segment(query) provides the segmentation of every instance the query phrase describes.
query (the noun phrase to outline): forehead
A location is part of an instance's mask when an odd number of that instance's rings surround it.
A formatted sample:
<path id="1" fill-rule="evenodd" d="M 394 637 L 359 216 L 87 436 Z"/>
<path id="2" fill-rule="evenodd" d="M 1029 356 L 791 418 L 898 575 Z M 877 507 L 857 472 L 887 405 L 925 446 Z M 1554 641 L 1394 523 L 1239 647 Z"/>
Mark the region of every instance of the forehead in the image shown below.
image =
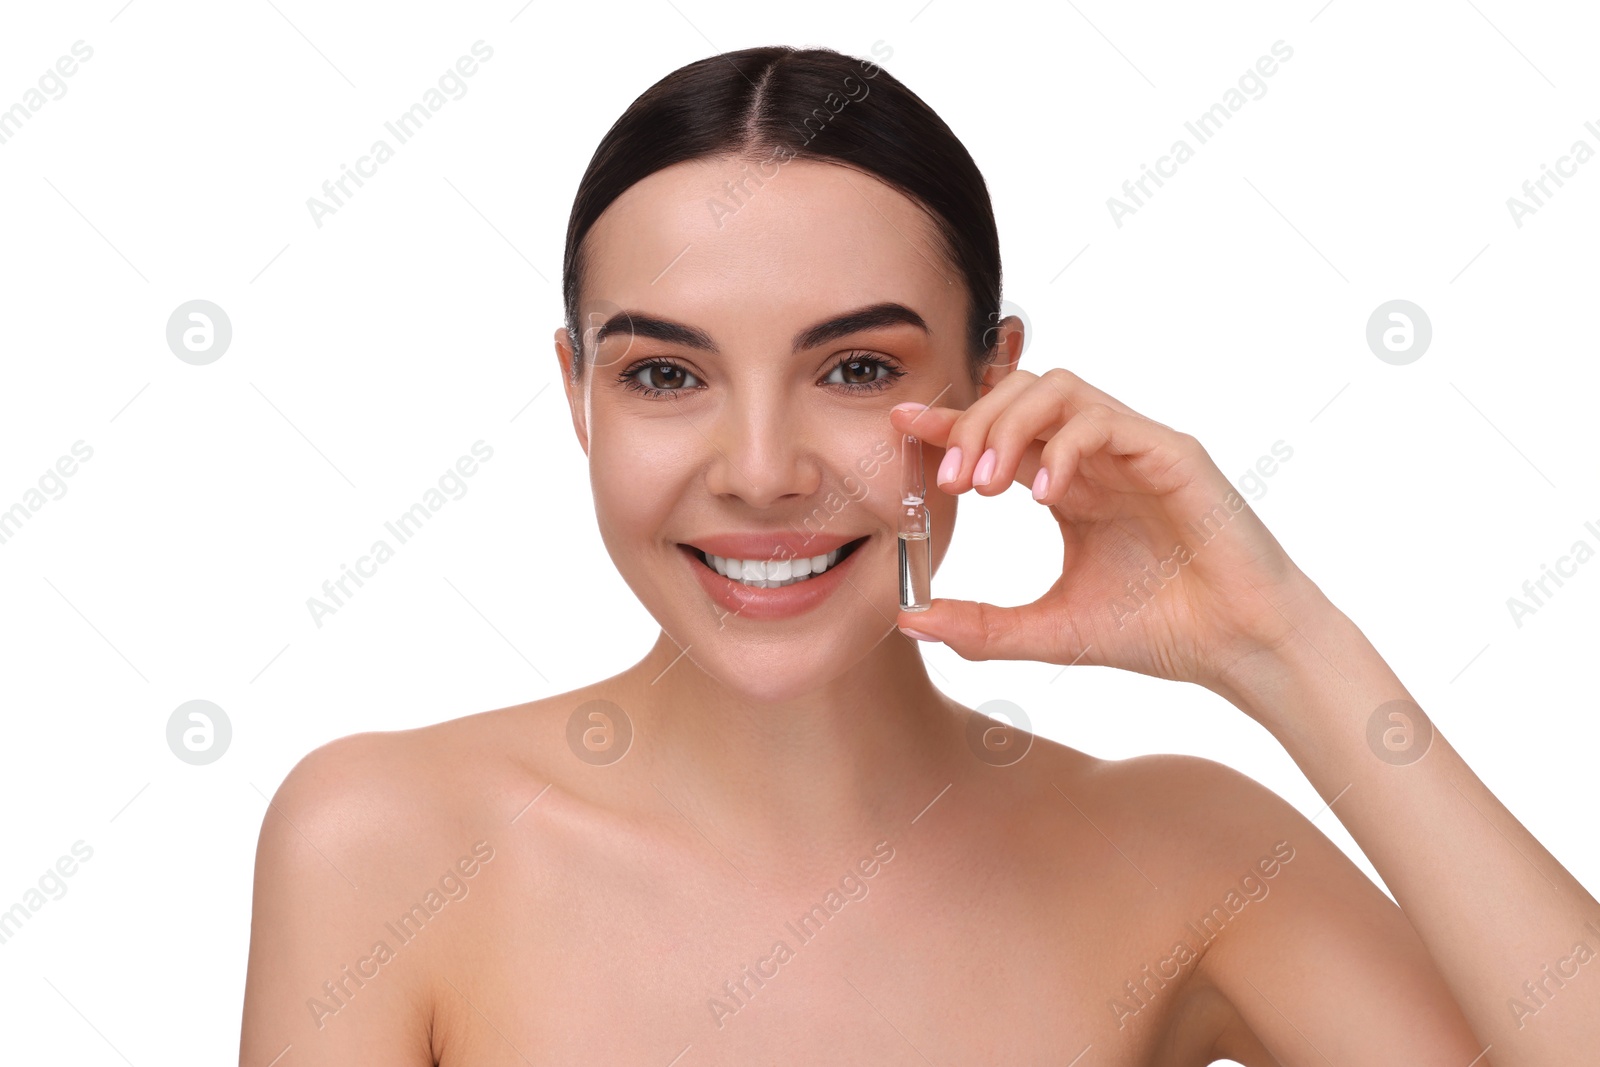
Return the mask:
<path id="1" fill-rule="evenodd" d="M 788 337 L 795 327 L 842 309 L 880 301 L 898 301 L 920 312 L 936 337 L 958 334 L 966 296 L 954 269 L 940 250 L 931 219 L 909 198 L 874 177 L 850 168 L 805 160 L 743 160 L 719 157 L 673 165 L 634 184 L 606 209 L 587 237 L 583 301 L 666 312 L 717 333 L 719 323 L 740 331 L 759 329 Z"/>

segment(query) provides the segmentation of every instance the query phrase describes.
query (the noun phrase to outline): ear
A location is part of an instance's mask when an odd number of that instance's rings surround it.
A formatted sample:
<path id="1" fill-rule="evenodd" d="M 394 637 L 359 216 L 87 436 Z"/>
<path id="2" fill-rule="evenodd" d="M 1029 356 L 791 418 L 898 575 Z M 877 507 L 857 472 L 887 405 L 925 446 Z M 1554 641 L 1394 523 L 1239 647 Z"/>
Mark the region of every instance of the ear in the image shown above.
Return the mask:
<path id="1" fill-rule="evenodd" d="M 1017 315 L 1009 315 L 987 330 L 986 337 L 989 341 L 988 360 L 980 380 L 981 386 L 986 387 L 985 391 L 992 389 L 1012 370 L 1018 366 L 1024 345 L 1024 325 Z"/>
<path id="2" fill-rule="evenodd" d="M 565 327 L 557 328 L 554 336 L 560 379 L 563 384 L 575 432 L 586 456 L 589 452 L 589 441 L 584 409 L 583 386 L 581 379 L 575 381 L 572 374 L 574 352 L 569 331 Z"/>

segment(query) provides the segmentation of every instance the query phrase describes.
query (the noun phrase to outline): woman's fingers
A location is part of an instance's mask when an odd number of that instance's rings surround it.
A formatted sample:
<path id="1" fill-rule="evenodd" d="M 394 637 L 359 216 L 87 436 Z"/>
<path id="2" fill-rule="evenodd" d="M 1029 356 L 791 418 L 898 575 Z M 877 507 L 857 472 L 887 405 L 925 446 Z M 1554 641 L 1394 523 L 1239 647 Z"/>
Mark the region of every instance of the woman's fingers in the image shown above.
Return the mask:
<path id="1" fill-rule="evenodd" d="M 1192 438 L 1143 416 L 1065 371 L 1054 369 L 1041 376 L 1015 371 L 966 410 L 934 407 L 919 411 L 894 411 L 891 424 L 945 450 L 943 460 L 933 480 L 946 492 L 954 495 L 975 488 L 983 496 L 999 495 L 1014 481 L 1042 491 L 1035 496 L 1050 506 L 1062 501 L 1085 458 L 1101 450 L 1133 459 L 1124 489 L 1163 494 L 1183 484 L 1182 458 Z M 1155 452 L 1169 453 L 1153 460 L 1146 457 Z M 1038 477 L 1042 466 L 1047 472 L 1042 480 Z"/>
<path id="2" fill-rule="evenodd" d="M 1051 624 L 1052 612 L 1041 599 L 1030 604 L 1012 607 L 970 601 L 935 598 L 929 611 L 914 617 L 919 621 L 907 623 L 912 627 L 925 626 L 937 632 L 937 639 L 965 659 L 976 661 L 1001 659 L 1058 662 L 1058 644 L 1065 637 L 1069 643 L 1076 638 L 1057 632 L 1061 626 Z M 1080 655 L 1078 662 L 1088 665 L 1098 665 L 1094 659 Z"/>
<path id="3" fill-rule="evenodd" d="M 991 424 L 1039 378 L 1027 372 L 1015 371 L 1001 379 L 999 383 L 965 409 L 931 408 L 927 414 L 949 412 L 956 416 L 946 425 L 941 420 L 939 436 L 927 435 L 925 439 L 945 450 L 940 466 L 931 478 L 944 491 L 953 495 L 972 488 L 971 478 L 983 458 L 985 440 Z"/>
<path id="4" fill-rule="evenodd" d="M 962 409 L 934 406 L 919 409 L 897 407 L 890 410 L 891 425 L 900 432 L 912 434 L 927 443 L 943 449 L 953 426 L 963 413 Z"/>
<path id="5" fill-rule="evenodd" d="M 1053 505 L 1064 499 L 1074 477 L 1079 474 L 1086 459 L 1100 452 L 1127 458 L 1125 483 L 1112 488 L 1161 496 L 1181 488 L 1191 475 L 1184 462 L 1193 438 L 1138 415 L 1118 411 L 1102 404 L 1093 404 L 1079 411 L 1035 456 L 1024 455 L 1022 472 L 1030 485 L 1041 490 L 1034 495 L 1042 504 Z M 1046 471 L 1042 484 L 1036 480 L 1039 469 Z"/>
<path id="6" fill-rule="evenodd" d="M 909 414 L 892 413 L 892 424 L 942 449 L 946 452 L 935 480 L 946 492 L 956 494 L 976 487 L 981 495 L 992 496 L 1004 491 L 1013 479 L 1032 485 L 1043 447 L 1077 412 L 1092 406 L 1135 418 L 1144 417 L 1066 369 L 1052 368 L 1042 376 L 1019 370 L 1007 374 L 995 386 L 964 410 L 937 406 Z"/>

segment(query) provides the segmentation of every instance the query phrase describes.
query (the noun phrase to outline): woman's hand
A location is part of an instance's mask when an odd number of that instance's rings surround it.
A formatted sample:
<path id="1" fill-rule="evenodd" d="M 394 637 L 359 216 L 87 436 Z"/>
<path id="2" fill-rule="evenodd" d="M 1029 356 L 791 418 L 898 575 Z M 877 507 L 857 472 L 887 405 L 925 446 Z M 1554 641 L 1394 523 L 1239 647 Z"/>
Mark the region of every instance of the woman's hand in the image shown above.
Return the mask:
<path id="1" fill-rule="evenodd" d="M 1304 576 L 1194 437 L 1140 415 L 1065 369 L 1051 369 L 1041 376 L 1015 368 L 967 409 L 907 406 L 891 409 L 891 426 L 946 451 L 937 479 L 943 491 L 957 495 L 975 487 L 974 474 L 988 474 L 978 494 L 996 496 L 1014 481 L 1031 488 L 1059 525 L 1064 545 L 1060 576 L 1040 598 L 1020 608 L 936 598 L 927 612 L 900 612 L 897 625 L 945 643 L 966 659 L 1031 659 L 1055 663 L 1105 665 L 1218 689 L 1243 659 L 1274 650 L 1295 632 L 1284 610 L 1290 602 L 1321 592 Z"/>

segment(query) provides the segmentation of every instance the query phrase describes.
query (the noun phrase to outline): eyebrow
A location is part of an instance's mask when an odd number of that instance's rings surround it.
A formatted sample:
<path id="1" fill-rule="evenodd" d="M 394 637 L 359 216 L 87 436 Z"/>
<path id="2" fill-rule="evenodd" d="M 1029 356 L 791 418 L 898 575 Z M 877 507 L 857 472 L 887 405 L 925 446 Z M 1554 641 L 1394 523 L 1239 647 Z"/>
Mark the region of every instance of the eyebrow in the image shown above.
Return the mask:
<path id="1" fill-rule="evenodd" d="M 919 314 L 905 305 L 894 302 L 882 302 L 853 310 L 803 329 L 792 339 L 795 353 L 822 345 L 857 332 L 899 325 L 911 325 L 931 336 L 931 330 Z M 608 319 L 597 334 L 596 343 L 602 343 L 614 334 L 650 338 L 715 354 L 720 350 L 708 333 L 698 328 L 674 321 L 624 309 Z"/>

